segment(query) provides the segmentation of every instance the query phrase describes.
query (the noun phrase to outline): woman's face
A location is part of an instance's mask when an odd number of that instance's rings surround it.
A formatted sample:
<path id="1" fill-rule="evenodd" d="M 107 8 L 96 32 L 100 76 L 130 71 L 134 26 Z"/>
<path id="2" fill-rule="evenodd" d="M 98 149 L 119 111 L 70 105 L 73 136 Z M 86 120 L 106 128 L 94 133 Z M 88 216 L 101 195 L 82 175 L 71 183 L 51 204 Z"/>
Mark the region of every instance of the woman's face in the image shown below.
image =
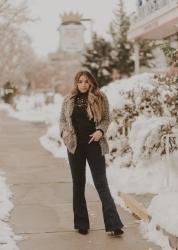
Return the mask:
<path id="1" fill-rule="evenodd" d="M 88 76 L 82 75 L 81 75 L 77 83 L 78 90 L 83 93 L 87 92 L 88 91 L 90 87 L 90 83 L 88 78 L 86 77 Z"/>

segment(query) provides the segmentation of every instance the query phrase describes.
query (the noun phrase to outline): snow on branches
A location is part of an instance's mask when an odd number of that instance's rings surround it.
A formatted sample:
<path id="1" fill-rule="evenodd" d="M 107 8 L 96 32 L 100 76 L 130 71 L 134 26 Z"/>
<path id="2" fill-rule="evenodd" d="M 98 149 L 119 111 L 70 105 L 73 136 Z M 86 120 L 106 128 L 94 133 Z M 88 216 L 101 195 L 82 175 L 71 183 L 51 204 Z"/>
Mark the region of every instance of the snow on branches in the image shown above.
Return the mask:
<path id="1" fill-rule="evenodd" d="M 109 86 L 103 88 L 103 91 L 109 96 L 113 96 L 110 104 L 113 121 L 110 126 L 107 134 L 110 147 L 110 153 L 107 159 L 108 161 L 113 162 L 116 158 L 120 156 L 120 160 L 119 163 L 123 166 L 129 166 L 133 165 L 136 166 L 139 161 L 142 160 L 154 157 L 156 155 L 159 157 L 166 154 L 166 148 L 169 148 L 170 153 L 178 149 L 178 142 L 173 134 L 178 133 L 178 95 L 177 80 L 171 81 L 170 78 L 152 74 L 142 74 L 111 83 Z M 167 134 L 169 136 L 169 140 L 165 140 Z"/>

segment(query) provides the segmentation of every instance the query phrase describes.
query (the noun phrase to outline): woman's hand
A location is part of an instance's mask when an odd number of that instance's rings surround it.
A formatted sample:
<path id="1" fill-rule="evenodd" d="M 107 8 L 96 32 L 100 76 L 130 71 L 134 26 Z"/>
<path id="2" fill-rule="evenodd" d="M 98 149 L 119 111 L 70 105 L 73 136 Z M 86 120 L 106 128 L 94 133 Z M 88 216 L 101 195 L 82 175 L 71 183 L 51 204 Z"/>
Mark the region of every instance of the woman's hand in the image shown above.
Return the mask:
<path id="1" fill-rule="evenodd" d="M 96 131 L 88 136 L 92 137 L 91 138 L 89 142 L 87 143 L 91 143 L 93 141 L 99 141 L 103 135 L 103 133 L 99 130 Z"/>

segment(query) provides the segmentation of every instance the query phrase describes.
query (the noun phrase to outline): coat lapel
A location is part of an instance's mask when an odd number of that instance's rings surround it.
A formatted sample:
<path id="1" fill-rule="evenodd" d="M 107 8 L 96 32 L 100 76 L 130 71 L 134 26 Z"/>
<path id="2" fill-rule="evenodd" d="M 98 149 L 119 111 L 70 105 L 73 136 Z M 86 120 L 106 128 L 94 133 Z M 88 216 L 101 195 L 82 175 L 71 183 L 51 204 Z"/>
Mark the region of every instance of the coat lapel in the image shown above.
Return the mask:
<path id="1" fill-rule="evenodd" d="M 69 116 L 71 117 L 73 111 L 74 105 L 74 98 L 75 100 L 74 96 L 70 96 L 69 100 L 69 104 L 68 108 Z"/>

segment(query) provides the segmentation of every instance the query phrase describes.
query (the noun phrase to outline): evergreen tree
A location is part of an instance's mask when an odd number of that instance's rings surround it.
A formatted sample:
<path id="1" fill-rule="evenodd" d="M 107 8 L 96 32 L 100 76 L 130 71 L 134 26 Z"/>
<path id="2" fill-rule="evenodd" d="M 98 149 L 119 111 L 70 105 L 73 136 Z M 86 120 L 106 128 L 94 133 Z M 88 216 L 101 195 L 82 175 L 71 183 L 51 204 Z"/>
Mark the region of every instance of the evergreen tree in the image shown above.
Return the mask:
<path id="1" fill-rule="evenodd" d="M 113 46 L 111 54 L 112 60 L 112 67 L 117 69 L 122 75 L 129 75 L 133 72 L 134 68 L 134 62 L 131 57 L 132 57 L 132 50 L 133 52 L 132 44 L 128 41 L 127 36 L 128 31 L 130 26 L 129 19 L 124 10 L 124 7 L 123 0 L 119 0 L 118 3 L 118 7 L 114 13 L 114 18 L 110 25 L 109 32 L 112 36 Z"/>
<path id="2" fill-rule="evenodd" d="M 84 54 L 84 59 L 83 66 L 87 68 L 96 78 L 100 87 L 101 87 L 107 84 L 112 80 L 111 75 L 112 70 L 111 69 L 111 56 L 110 56 L 112 48 L 110 42 L 106 41 L 104 38 L 100 37 L 95 33 L 94 33 L 91 44 L 90 45 L 86 50 Z"/>

